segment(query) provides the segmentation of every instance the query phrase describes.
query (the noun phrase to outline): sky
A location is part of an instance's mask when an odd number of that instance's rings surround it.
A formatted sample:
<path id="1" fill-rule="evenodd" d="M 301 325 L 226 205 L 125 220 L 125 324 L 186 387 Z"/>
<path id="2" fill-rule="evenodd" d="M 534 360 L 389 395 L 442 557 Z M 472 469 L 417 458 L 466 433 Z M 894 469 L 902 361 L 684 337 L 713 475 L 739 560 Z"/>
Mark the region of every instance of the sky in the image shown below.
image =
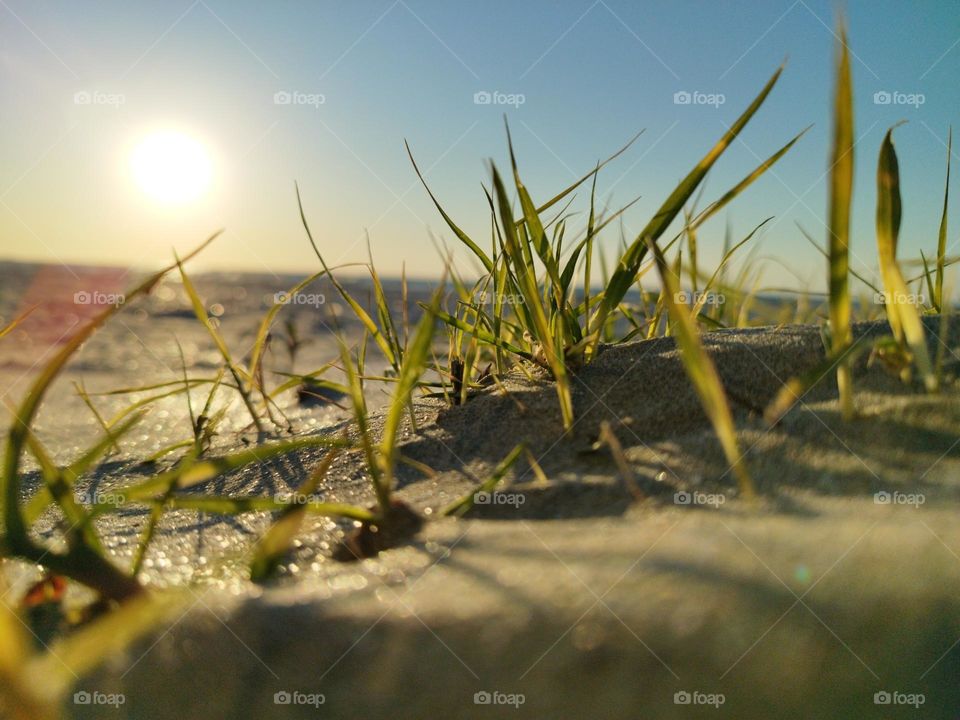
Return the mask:
<path id="1" fill-rule="evenodd" d="M 438 199 L 462 227 L 486 245 L 491 227 L 481 184 L 489 182 L 489 160 L 508 168 L 503 114 L 510 124 L 523 178 L 535 200 L 546 200 L 643 129 L 633 146 L 599 175 L 598 195 L 611 210 L 641 198 L 624 216 L 623 233 L 630 242 L 677 183 L 723 134 L 786 57 L 786 69 L 772 95 L 708 177 L 703 202 L 714 199 L 808 124 L 814 126 L 778 165 L 699 232 L 701 262 L 717 262 L 726 226 L 737 240 L 769 216 L 773 218 L 753 242 L 764 261 L 764 284 L 824 289 L 826 265 L 797 229 L 797 223 L 824 243 L 836 4 L 817 0 L 726 2 L 372 0 L 268 3 L 218 0 L 147 2 L 65 2 L 0 0 L 0 259 L 156 267 L 223 227 L 226 232 L 198 259 L 197 268 L 307 274 L 319 269 L 299 223 L 294 184 L 299 185 L 314 235 L 331 264 L 365 261 L 367 236 L 381 274 L 436 277 L 443 263 L 435 242 L 457 245 L 414 174 L 403 144 L 407 140 Z M 901 163 L 904 210 L 900 257 L 934 255 L 943 197 L 947 132 L 960 110 L 960 16 L 953 2 L 852 0 L 845 7 L 852 49 L 857 138 L 852 254 L 853 267 L 875 273 L 874 209 L 876 157 L 886 128 L 905 119 L 894 135 Z M 158 133 L 189 139 L 189 149 L 161 146 L 159 164 L 174 167 L 166 188 L 189 196 L 198 172 L 210 176 L 196 195 L 172 203 L 150 191 L 152 164 L 138 176 L 131 159 Z M 578 196 L 570 232 L 585 224 L 586 192 Z M 609 256 L 617 252 L 618 228 L 602 240 Z M 466 275 L 473 266 L 466 251 L 456 249 L 456 261 Z M 960 252 L 960 221 L 954 221 L 948 242 Z"/>

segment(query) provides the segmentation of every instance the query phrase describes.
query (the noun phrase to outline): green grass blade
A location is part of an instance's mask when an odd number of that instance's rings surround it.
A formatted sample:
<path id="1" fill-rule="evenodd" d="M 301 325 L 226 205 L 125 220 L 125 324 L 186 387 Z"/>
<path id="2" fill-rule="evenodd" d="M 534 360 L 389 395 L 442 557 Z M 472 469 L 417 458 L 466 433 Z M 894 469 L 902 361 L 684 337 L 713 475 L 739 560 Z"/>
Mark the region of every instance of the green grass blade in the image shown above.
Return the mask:
<path id="1" fill-rule="evenodd" d="M 266 347 L 266 340 L 275 317 L 286 304 L 285 302 L 278 302 L 276 300 L 265 315 L 259 326 L 254 345 L 252 349 L 248 372 L 249 377 L 256 379 Z M 295 285 L 283 294 L 283 298 L 289 299 L 327 272 L 323 271 L 312 275 Z"/>
<path id="2" fill-rule="evenodd" d="M 688 308 L 675 300 L 679 291 L 677 278 L 673 276 L 660 250 L 651 238 L 647 243 L 653 254 L 663 288 L 661 294 L 674 330 L 683 365 L 719 440 L 736 479 L 741 493 L 746 498 L 752 498 L 755 494 L 753 484 L 739 449 L 732 415 L 720 377 L 711 359 L 701 344 L 696 326 L 690 316 Z"/>
<path id="3" fill-rule="evenodd" d="M 896 261 L 896 252 L 901 216 L 901 199 L 899 187 L 899 166 L 892 140 L 892 127 L 887 133 L 882 144 L 878 163 L 877 180 L 878 193 L 876 222 L 879 259 L 886 297 L 885 306 L 890 324 L 899 342 L 908 344 L 928 392 L 937 389 L 937 378 L 930 361 L 923 328 L 917 307 L 909 302 L 909 292 Z"/>
<path id="4" fill-rule="evenodd" d="M 443 282 L 434 294 L 429 307 L 418 322 L 401 368 L 384 423 L 383 435 L 380 444 L 380 456 L 382 464 L 383 482 L 392 490 L 394 470 L 397 458 L 397 437 L 403 415 L 411 402 L 413 393 L 417 387 L 426 368 L 432 345 L 435 328 L 436 312 L 439 306 L 443 290 Z M 388 506 L 383 503 L 380 508 L 386 513 Z"/>
<path id="5" fill-rule="evenodd" d="M 842 418 L 849 420 L 854 416 L 852 374 L 845 351 L 852 342 L 851 317 L 851 304 L 849 290 L 849 242 L 854 162 L 854 120 L 849 50 L 845 28 L 841 27 L 837 50 L 837 74 L 834 103 L 833 141 L 830 162 L 829 207 L 829 310 L 831 337 L 831 354 L 842 359 L 836 368 Z"/>
<path id="6" fill-rule="evenodd" d="M 947 156 L 947 164 L 943 208 L 939 230 L 935 290 L 933 296 L 933 303 L 938 313 L 943 311 L 943 285 L 945 261 L 947 234 L 948 205 L 952 148 L 952 127 L 948 133 Z"/>
<path id="7" fill-rule="evenodd" d="M 688 174 L 674 190 L 622 256 L 606 287 L 603 299 L 598 308 L 591 323 L 591 331 L 601 331 L 609 314 L 615 310 L 633 283 L 638 269 L 647 251 L 648 241 L 656 242 L 681 210 L 715 162 L 739 134 L 767 98 L 783 71 L 782 65 L 773 75 L 755 99 L 715 145 Z"/>
<path id="8" fill-rule="evenodd" d="M 522 443 L 515 446 L 511 451 L 496 467 L 489 478 L 484 481 L 479 487 L 440 511 L 441 516 L 457 515 L 461 516 L 474 506 L 477 493 L 490 493 L 496 488 L 526 448 Z"/>
<path id="9" fill-rule="evenodd" d="M 261 582 L 270 576 L 282 558 L 289 550 L 302 524 L 307 509 L 300 500 L 316 492 L 340 451 L 335 448 L 328 452 L 304 482 L 296 489 L 297 501 L 282 511 L 272 526 L 259 538 L 254 549 L 250 569 L 250 577 L 253 582 Z"/>
<path id="10" fill-rule="evenodd" d="M 448 226 L 462 243 L 468 247 L 478 258 L 488 272 L 493 272 L 494 266 L 493 262 L 490 258 L 452 219 L 444 210 L 427 184 L 414 158 L 409 144 L 405 139 L 404 143 L 411 162 L 417 175 L 435 206 Z"/>
<path id="11" fill-rule="evenodd" d="M 296 187 L 296 192 L 301 221 L 310 243 L 326 274 L 343 299 L 349 305 L 356 316 L 373 338 L 389 364 L 396 367 L 397 361 L 390 344 L 377 325 L 359 303 L 353 298 L 336 278 L 327 265 L 314 239 L 305 215 L 298 187 Z"/>

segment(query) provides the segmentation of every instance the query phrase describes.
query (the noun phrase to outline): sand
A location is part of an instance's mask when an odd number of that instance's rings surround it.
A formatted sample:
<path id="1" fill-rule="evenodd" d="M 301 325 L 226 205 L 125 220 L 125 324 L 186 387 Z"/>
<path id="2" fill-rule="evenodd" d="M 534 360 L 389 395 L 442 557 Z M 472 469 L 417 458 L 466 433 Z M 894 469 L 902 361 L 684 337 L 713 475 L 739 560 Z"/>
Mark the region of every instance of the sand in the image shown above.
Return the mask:
<path id="1" fill-rule="evenodd" d="M 433 520 L 411 543 L 355 564 L 328 560 L 346 526 L 312 518 L 277 581 L 262 589 L 244 579 L 244 555 L 269 517 L 218 518 L 177 511 L 166 518 L 145 574 L 154 585 L 186 586 L 187 610 L 92 675 L 78 680 L 77 689 L 125 693 L 126 704 L 108 716 L 139 718 L 391 717 L 668 718 L 955 717 L 960 701 L 960 530 L 956 522 L 960 488 L 960 394 L 951 381 L 940 395 L 928 396 L 860 362 L 856 374 L 858 420 L 841 423 L 832 379 L 815 388 L 773 429 L 758 414 L 786 378 L 816 365 L 824 355 L 818 330 L 811 326 L 712 333 L 704 338 L 733 400 L 741 444 L 761 496 L 754 506 L 743 500 L 685 376 L 671 338 L 609 348 L 574 380 L 577 424 L 570 435 L 562 434 L 554 389 L 547 381 L 512 378 L 506 388 L 452 409 L 430 401 L 418 402 L 419 431 L 407 431 L 402 453 L 435 469 L 433 478 L 403 467 L 398 495 L 428 516 L 474 486 L 519 441 L 525 442 L 551 481 L 537 482 L 526 459 L 519 461 L 497 504 L 481 505 L 466 519 Z M 316 463 L 318 452 L 305 452 L 216 479 L 206 491 L 266 494 L 288 490 Z M 338 460 L 323 488 L 324 498 L 367 503 L 371 498 L 358 457 Z M 130 512 L 101 523 L 108 545 L 121 559 L 130 555 L 144 515 Z M 630 478 L 622 477 L 607 447 L 595 447 L 601 422 L 612 425 L 630 464 Z M 104 488 L 131 481 L 131 465 L 118 462 L 96 481 Z M 75 717 L 103 717 L 103 708 L 69 705 Z M 883 325 L 860 325 L 856 334 L 884 333 Z M 944 343 L 955 350 L 957 332 Z"/>

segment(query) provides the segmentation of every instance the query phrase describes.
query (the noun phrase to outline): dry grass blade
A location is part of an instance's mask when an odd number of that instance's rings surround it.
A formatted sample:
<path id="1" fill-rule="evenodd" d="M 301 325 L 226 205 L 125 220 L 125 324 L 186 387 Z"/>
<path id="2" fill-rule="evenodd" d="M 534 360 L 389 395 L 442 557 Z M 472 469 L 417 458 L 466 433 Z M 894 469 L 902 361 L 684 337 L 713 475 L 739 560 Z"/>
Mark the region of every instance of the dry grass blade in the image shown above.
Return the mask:
<path id="1" fill-rule="evenodd" d="M 842 418 L 849 420 L 854 416 L 852 374 L 845 353 L 852 341 L 851 318 L 851 305 L 848 282 L 849 255 L 848 251 L 854 163 L 853 106 L 849 50 L 845 28 L 841 26 L 838 47 L 838 62 L 834 104 L 833 140 L 830 163 L 829 208 L 829 309 L 831 336 L 831 354 L 841 359 L 836 369 Z"/>
<path id="2" fill-rule="evenodd" d="M 700 342 L 697 327 L 691 319 L 688 307 L 677 302 L 679 291 L 677 279 L 671 272 L 660 250 L 652 239 L 647 242 L 655 260 L 662 284 L 662 295 L 670 320 L 673 325 L 677 343 L 685 370 L 699 397 L 704 410 L 712 424 L 736 479 L 742 496 L 749 499 L 755 496 L 754 487 L 739 449 L 732 415 L 720 377 L 712 361 Z"/>

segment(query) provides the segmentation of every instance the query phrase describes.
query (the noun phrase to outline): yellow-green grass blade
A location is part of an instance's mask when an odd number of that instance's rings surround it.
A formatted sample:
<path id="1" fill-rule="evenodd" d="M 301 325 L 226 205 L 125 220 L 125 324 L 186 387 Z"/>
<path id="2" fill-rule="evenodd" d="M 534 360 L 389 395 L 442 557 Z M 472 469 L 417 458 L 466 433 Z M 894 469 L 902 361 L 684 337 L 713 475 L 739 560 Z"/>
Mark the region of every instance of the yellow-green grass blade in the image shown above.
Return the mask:
<path id="1" fill-rule="evenodd" d="M 829 252 L 813 239 L 811 235 L 797 222 L 797 227 L 805 238 L 815 249 L 829 261 Z M 852 268 L 848 267 L 849 273 L 862 282 L 876 294 L 882 294 L 881 290 L 869 280 Z"/>
<path id="2" fill-rule="evenodd" d="M 693 220 L 692 225 L 694 229 L 698 228 L 709 219 L 715 215 L 753 183 L 757 179 L 764 174 L 784 156 L 810 129 L 812 125 L 804 129 L 775 153 L 768 158 L 719 199 L 707 207 Z"/>
<path id="3" fill-rule="evenodd" d="M 315 492 L 326 476 L 333 462 L 339 453 L 339 449 L 335 448 L 328 452 L 303 483 L 298 486 L 295 492 L 297 501 L 281 512 L 274 524 L 260 537 L 255 546 L 250 567 L 250 576 L 252 581 L 261 582 L 270 576 L 283 556 L 288 552 L 302 524 L 306 511 L 302 500 Z"/>
<path id="4" fill-rule="evenodd" d="M 845 27 L 841 27 L 837 50 L 837 72 L 834 102 L 833 137 L 830 162 L 829 205 L 829 312 L 831 335 L 831 355 L 841 358 L 837 368 L 837 377 L 841 414 L 844 419 L 851 419 L 854 414 L 852 376 L 851 369 L 844 353 L 852 341 L 851 318 L 851 303 L 849 291 L 849 242 L 854 162 L 854 125 L 852 87 L 849 52 Z"/>
<path id="5" fill-rule="evenodd" d="M 533 247 L 537 253 L 546 270 L 557 307 L 562 309 L 566 303 L 562 291 L 562 285 L 558 263 L 551 248 L 535 205 L 526 187 L 520 177 L 508 124 L 506 129 L 511 166 L 523 214 L 523 219 Z"/>
<path id="6" fill-rule="evenodd" d="M 947 234 L 948 204 L 952 147 L 952 126 L 948 132 L 947 155 L 947 164 L 943 207 L 938 238 L 938 247 L 936 269 L 936 282 L 933 297 L 933 303 L 937 312 L 943 312 L 943 285 L 945 261 Z"/>
<path id="7" fill-rule="evenodd" d="M 573 410 L 572 393 L 563 355 L 563 348 L 558 346 L 540 299 L 536 280 L 532 267 L 524 265 L 518 266 L 518 262 L 523 263 L 520 244 L 506 192 L 498 172 L 494 166 L 493 177 L 496 198 L 498 203 L 507 251 L 514 259 L 514 266 L 518 274 L 518 288 L 524 299 L 523 307 L 530 315 L 531 325 L 528 329 L 535 336 L 541 347 L 547 363 L 556 383 L 564 429 L 569 430 L 573 424 Z"/>
<path id="8" fill-rule="evenodd" d="M 249 377 L 243 377 L 244 371 L 235 364 L 228 347 L 221 334 L 211 320 L 196 289 L 184 268 L 182 262 L 178 259 L 177 264 L 183 285 L 189 299 L 196 318 L 204 327 L 216 346 L 236 384 L 238 392 L 259 434 L 262 434 L 264 430 L 259 415 L 254 407 L 246 382 L 254 383 L 253 379 Z"/>
<path id="9" fill-rule="evenodd" d="M 701 344 L 696 326 L 691 318 L 687 307 L 675 301 L 678 291 L 677 278 L 672 275 L 662 254 L 654 241 L 650 238 L 648 245 L 654 257 L 662 285 L 662 296 L 669 318 L 673 325 L 682 363 L 721 444 L 722 448 L 736 479 L 742 496 L 752 498 L 755 494 L 753 484 L 739 449 L 732 415 L 720 377 L 713 362 Z"/>
<path id="10" fill-rule="evenodd" d="M 426 182 L 413 156 L 409 143 L 405 140 L 404 142 L 408 155 L 416 173 L 433 203 L 450 229 L 451 229 L 459 240 L 465 245 L 476 255 L 483 265 L 487 272 L 493 272 L 494 268 L 494 263 L 490 258 L 452 219 L 444 210 Z"/>
<path id="11" fill-rule="evenodd" d="M 719 141 L 688 174 L 674 190 L 621 257 L 606 287 L 603 300 L 600 304 L 591 323 L 591 331 L 601 331 L 609 314 L 615 310 L 633 283 L 637 271 L 647 251 L 649 241 L 656 242 L 681 210 L 716 161 L 739 134 L 763 103 L 775 85 L 783 70 L 782 65 L 772 76 L 759 94 Z"/>
<path id="12" fill-rule="evenodd" d="M 327 265 L 314 239 L 305 215 L 298 187 L 296 187 L 296 192 L 301 222 L 310 243 L 326 274 L 338 292 L 377 344 L 390 366 L 396 366 L 396 360 L 391 345 L 380 329 L 363 307 L 355 300 L 338 280 Z"/>
<path id="13" fill-rule="evenodd" d="M 397 440 L 403 414 L 410 405 L 414 393 L 426 368 L 434 337 L 436 312 L 442 299 L 443 282 L 434 294 L 430 304 L 417 324 L 398 377 L 386 416 L 380 446 L 380 456 L 382 464 L 382 482 L 392 491 L 395 465 L 397 460 Z M 381 510 L 387 512 L 388 506 L 382 503 Z"/>
<path id="14" fill-rule="evenodd" d="M 353 417 L 357 427 L 357 432 L 378 501 L 381 510 L 385 510 L 389 507 L 390 495 L 390 487 L 384 482 L 380 467 L 380 463 L 369 428 L 368 414 L 362 381 L 362 360 L 360 368 L 355 367 L 349 351 L 344 342 L 340 338 L 339 343 L 341 361 L 347 378 L 347 387 L 350 394 Z M 365 337 L 358 357 L 362 357 L 362 349 L 366 343 Z"/>
<path id="15" fill-rule="evenodd" d="M 937 380 L 928 353 L 923 327 L 917 307 L 909 302 L 909 292 L 896 261 L 896 250 L 901 218 L 901 199 L 899 187 L 899 166 L 892 139 L 892 127 L 887 133 L 881 146 L 878 164 L 877 181 L 878 193 L 876 223 L 879 260 L 885 289 L 885 306 L 890 324 L 899 342 L 908 344 L 928 392 L 936 390 Z"/>
<path id="16" fill-rule="evenodd" d="M 290 503 L 279 501 L 269 497 L 246 497 L 184 494 L 170 497 L 166 502 L 167 507 L 174 509 L 193 510 L 224 515 L 235 515 L 250 512 L 281 512 L 290 508 Z M 299 505 L 308 513 L 334 518 L 342 518 L 363 521 L 371 521 L 376 519 L 375 515 L 368 510 L 348 504 L 309 501 Z"/>
<path id="17" fill-rule="evenodd" d="M 262 362 L 262 358 L 266 348 L 266 341 L 271 327 L 276 316 L 286 304 L 275 299 L 275 302 L 267 312 L 261 321 L 251 353 L 248 374 L 256 382 L 259 368 Z M 283 298 L 288 299 L 294 296 L 310 284 L 327 273 L 321 271 L 310 276 L 295 285 L 283 294 Z"/>
<path id="18" fill-rule="evenodd" d="M 440 515 L 445 516 L 455 515 L 461 516 L 474 506 L 477 493 L 490 493 L 496 488 L 525 449 L 525 445 L 521 443 L 514 447 L 511 451 L 495 468 L 491 475 L 478 488 L 441 510 Z"/>
<path id="19" fill-rule="evenodd" d="M 604 167 L 629 149 L 636 140 L 643 134 L 644 130 L 640 130 L 634 137 L 629 140 L 627 144 L 601 162 L 592 170 L 584 175 L 562 191 L 536 209 L 538 213 L 542 213 L 566 197 L 584 183 L 594 177 Z"/>
<path id="20" fill-rule="evenodd" d="M 148 479 L 116 490 L 114 503 L 106 504 L 100 503 L 93 506 L 94 514 L 100 514 L 129 503 L 155 500 L 161 494 L 174 482 L 178 489 L 189 487 L 214 478 L 223 473 L 299 450 L 318 447 L 327 448 L 337 447 L 352 448 L 353 444 L 340 438 L 317 436 L 272 443 L 246 449 L 222 456 L 198 461 L 189 457 L 177 467 Z"/>
<path id="21" fill-rule="evenodd" d="M 853 363 L 869 346 L 872 340 L 866 336 L 861 336 L 843 351 L 841 356 L 830 354 L 819 364 L 806 372 L 789 379 L 781 388 L 764 410 L 764 418 L 769 425 L 774 425 L 813 387 L 835 370 L 838 364 L 843 361 Z"/>
<path id="22" fill-rule="evenodd" d="M 8 323 L 0 328 L 0 338 L 2 338 L 14 329 L 29 315 L 37 308 L 34 306 L 23 312 Z"/>
<path id="23" fill-rule="evenodd" d="M 708 298 L 708 294 L 722 272 L 733 255 L 739 248 L 745 244 L 767 223 L 774 218 L 771 216 L 763 221 L 757 226 L 744 238 L 733 246 L 726 250 L 720 262 L 704 286 L 691 311 L 691 317 L 697 317 L 701 315 L 702 309 Z"/>
<path id="24" fill-rule="evenodd" d="M 109 658 L 119 656 L 139 638 L 168 622 L 173 622 L 196 602 L 196 595 L 190 592 L 168 590 L 143 595 L 132 599 L 53 643 L 48 651 L 34 657 L 25 668 L 32 684 L 43 689 L 48 697 L 63 697 L 75 686 L 78 677 L 87 677 Z"/>

